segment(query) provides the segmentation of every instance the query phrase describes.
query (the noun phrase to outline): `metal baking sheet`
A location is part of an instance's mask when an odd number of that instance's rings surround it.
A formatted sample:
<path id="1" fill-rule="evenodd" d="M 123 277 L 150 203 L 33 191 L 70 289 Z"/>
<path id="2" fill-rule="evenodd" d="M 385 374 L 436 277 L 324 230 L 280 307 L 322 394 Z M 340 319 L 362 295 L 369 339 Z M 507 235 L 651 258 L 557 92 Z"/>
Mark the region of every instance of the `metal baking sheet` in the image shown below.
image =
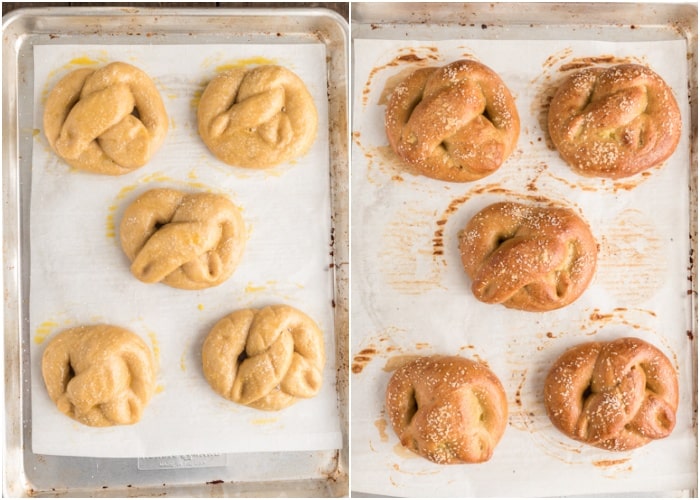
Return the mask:
<path id="1" fill-rule="evenodd" d="M 660 494 L 691 496 L 698 484 L 695 456 L 697 449 L 697 275 L 694 262 L 697 246 L 697 6 L 688 4 L 630 4 L 406 3 L 353 3 L 351 12 L 353 48 L 353 219 L 364 223 L 353 232 L 352 303 L 352 409 L 353 495 L 429 496 L 614 495 L 637 492 L 653 494 L 657 488 L 681 488 Z M 666 324 L 642 295 L 653 291 L 649 283 L 637 282 L 625 293 L 618 293 L 620 267 L 601 266 L 587 299 L 555 313 L 529 316 L 531 325 L 518 335 L 507 328 L 525 319 L 505 309 L 498 313 L 470 301 L 455 253 L 454 234 L 480 206 L 510 196 L 529 199 L 574 195 L 565 201 L 581 209 L 597 207 L 591 217 L 607 223 L 594 228 L 606 256 L 616 256 L 610 246 L 615 210 L 608 220 L 598 212 L 650 189 L 659 171 L 621 182 L 593 182 L 568 176 L 548 154 L 547 137 L 539 131 L 548 89 L 557 80 L 557 66 L 574 58 L 557 41 L 565 41 L 587 55 L 596 57 L 596 42 L 657 47 L 661 55 L 671 43 L 689 78 L 676 81 L 673 92 L 686 110 L 685 143 L 673 168 L 689 181 L 681 189 L 682 202 L 669 247 L 679 248 L 679 265 L 673 267 L 674 291 L 666 298 L 681 329 L 665 332 Z M 653 445 L 630 454 L 602 454 L 568 442 L 553 432 L 536 397 L 544 368 L 564 346 L 595 335 L 601 338 L 622 333 L 655 338 L 665 348 L 672 337 L 674 348 L 669 351 L 684 381 L 686 400 L 679 420 L 683 421 L 676 439 L 688 461 L 674 479 L 655 480 L 641 471 L 653 466 Z M 521 116 L 527 114 L 517 151 L 496 175 L 465 185 L 431 182 L 402 172 L 387 147 L 381 125 L 365 125 L 364 114 L 380 121 L 387 87 L 412 65 L 439 63 L 443 53 L 484 55 L 513 82 Z M 445 347 L 498 368 L 508 395 L 510 414 L 508 430 L 489 464 L 438 467 L 401 449 L 383 410 L 383 393 L 391 364 L 402 355 L 442 353 Z M 658 252 L 660 247 L 641 230 L 651 221 L 643 217 L 622 217 L 616 237 L 637 239 L 633 246 L 640 252 Z M 531 56 L 537 62 L 520 81 L 512 68 Z M 379 63 L 358 75 L 368 56 Z M 600 291 L 614 290 L 608 301 Z M 597 199 L 587 202 L 583 190 Z M 675 183 L 665 195 L 675 196 Z M 650 195 L 645 210 L 657 199 Z M 394 55 L 381 56 L 388 46 Z M 665 268 L 649 275 L 662 277 Z M 361 49 L 372 45 L 372 55 Z M 494 327 L 485 333 L 484 323 Z"/>
<path id="2" fill-rule="evenodd" d="M 3 492 L 9 496 L 140 496 L 151 495 L 242 496 L 346 496 L 348 484 L 348 301 L 347 284 L 348 254 L 347 37 L 347 23 L 338 15 L 324 9 L 149 9 L 127 8 L 51 8 L 14 11 L 3 18 L 3 222 L 5 306 L 4 311 L 5 339 L 4 343 L 6 428 Z M 31 196 L 32 127 L 34 74 L 33 47 L 38 44 L 98 45 L 291 44 L 295 43 L 323 43 L 326 49 L 328 108 L 329 117 L 328 148 L 330 160 L 332 261 L 336 378 L 342 446 L 336 450 L 296 452 L 259 452 L 242 455 L 232 454 L 195 455 L 153 458 L 91 458 L 38 455 L 31 451 L 31 423 L 29 298 L 31 279 L 29 272 L 29 200 Z"/>

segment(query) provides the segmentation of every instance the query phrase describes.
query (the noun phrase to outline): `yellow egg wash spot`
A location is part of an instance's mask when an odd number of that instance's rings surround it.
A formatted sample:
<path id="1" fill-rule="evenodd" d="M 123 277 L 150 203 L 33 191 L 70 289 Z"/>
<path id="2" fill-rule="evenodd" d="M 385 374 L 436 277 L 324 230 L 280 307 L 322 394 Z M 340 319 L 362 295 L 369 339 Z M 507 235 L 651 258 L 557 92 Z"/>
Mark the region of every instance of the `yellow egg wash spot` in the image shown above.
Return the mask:
<path id="1" fill-rule="evenodd" d="M 271 286 L 273 286 L 278 283 L 273 280 L 269 280 L 262 284 L 256 285 L 249 281 L 245 289 L 245 292 L 249 293 L 253 293 L 258 292 L 265 290 Z"/>
<path id="2" fill-rule="evenodd" d="M 42 322 L 35 330 L 34 342 L 37 344 L 42 344 L 51 333 L 59 324 L 54 321 L 49 321 L 51 320 Z"/>
<path id="3" fill-rule="evenodd" d="M 201 304 L 198 304 L 197 308 L 201 311 L 205 310 L 204 309 L 204 305 L 200 303 Z"/>
<path id="4" fill-rule="evenodd" d="M 160 349 L 158 340 L 156 334 L 152 332 L 148 332 L 148 336 L 152 345 L 154 357 L 159 360 L 160 358 Z"/>
<path id="5" fill-rule="evenodd" d="M 255 56 L 253 57 L 240 59 L 227 63 L 222 64 L 216 67 L 215 70 L 218 73 L 230 70 L 232 69 L 244 67 L 252 65 L 258 65 L 277 64 L 275 60 L 271 59 L 261 56 Z"/>
<path id="6" fill-rule="evenodd" d="M 177 99 L 178 97 L 179 96 L 175 93 L 170 93 L 166 94 L 166 97 L 170 99 Z"/>
<path id="7" fill-rule="evenodd" d="M 206 86 L 206 83 L 202 88 L 195 90 L 191 99 L 190 100 L 190 107 L 194 109 L 198 108 L 199 103 L 204 90 L 204 86 Z"/>
<path id="8" fill-rule="evenodd" d="M 188 178 L 191 179 L 197 179 L 198 177 L 197 173 L 195 169 L 192 169 L 188 174 Z"/>
<path id="9" fill-rule="evenodd" d="M 252 425 L 263 425 L 272 424 L 278 422 L 278 418 L 259 418 L 251 420 Z"/>
<path id="10" fill-rule="evenodd" d="M 180 367 L 181 371 L 186 372 L 186 356 L 185 352 L 183 352 L 180 358 Z"/>
<path id="11" fill-rule="evenodd" d="M 158 384 L 155 389 L 155 393 L 158 394 L 164 392 L 165 388 L 162 384 Z"/>
<path id="12" fill-rule="evenodd" d="M 69 63 L 71 65 L 83 65 L 85 66 L 98 64 L 99 62 L 87 56 L 82 56 L 70 60 Z"/>
<path id="13" fill-rule="evenodd" d="M 40 134 L 40 130 L 38 129 L 33 129 L 32 133 L 33 137 L 35 137 L 39 135 Z"/>

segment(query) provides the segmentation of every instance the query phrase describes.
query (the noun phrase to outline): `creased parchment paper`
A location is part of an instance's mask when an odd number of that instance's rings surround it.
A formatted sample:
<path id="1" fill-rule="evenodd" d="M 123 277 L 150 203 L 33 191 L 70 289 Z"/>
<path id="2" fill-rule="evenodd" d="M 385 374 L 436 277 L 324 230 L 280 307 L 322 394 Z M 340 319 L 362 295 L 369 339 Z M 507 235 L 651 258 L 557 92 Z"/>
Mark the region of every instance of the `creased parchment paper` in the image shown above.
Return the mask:
<path id="1" fill-rule="evenodd" d="M 35 453 L 74 456 L 119 457 L 169 456 L 183 454 L 336 449 L 341 445 L 335 378 L 335 349 L 333 329 L 328 131 L 325 46 L 311 43 L 294 45 L 171 45 L 35 46 L 34 140 L 31 195 L 31 285 L 30 300 L 32 412 L 32 448 Z M 146 166 L 122 177 L 108 177 L 73 170 L 51 152 L 42 131 L 42 114 L 47 94 L 60 78 L 75 68 L 99 66 L 121 59 L 148 72 L 161 93 L 171 124 L 165 143 Z M 201 371 L 201 343 L 217 320 L 238 308 L 257 307 L 283 302 L 308 313 L 324 331 L 327 359 L 321 393 L 279 412 L 264 412 L 237 405 L 213 393 Z M 161 284 L 145 285 L 129 274 L 129 262 L 120 248 L 118 230 L 124 208 L 145 190 L 158 187 L 224 193 L 241 209 L 249 234 L 244 256 L 233 276 L 220 286 L 200 291 L 177 290 Z M 318 136 L 307 155 L 264 172 L 226 166 L 210 153 L 197 134 L 196 109 L 199 95 L 216 72 L 239 64 L 280 64 L 299 74 L 313 96 L 319 115 Z M 52 336 L 67 327 L 104 322 L 122 326 L 141 336 L 152 348 L 159 363 L 156 393 L 138 423 L 129 427 L 89 428 L 62 415 L 50 400 L 41 379 L 40 358 Z"/>
<path id="2" fill-rule="evenodd" d="M 688 273 L 689 253 L 689 108 L 687 98 L 686 50 L 684 42 L 610 43 L 585 41 L 519 40 L 388 41 L 356 39 L 354 45 L 354 72 L 352 288 L 352 490 L 396 496 L 539 496 L 652 491 L 693 487 L 696 480 L 696 437 L 693 428 L 693 381 Z M 495 174 L 473 183 L 453 184 L 404 173 L 389 149 L 384 131 L 385 87 L 397 84 L 398 76 L 423 65 L 441 65 L 465 57 L 476 58 L 498 73 L 514 95 L 521 119 L 521 132 L 516 152 Z M 562 65 L 585 63 L 583 58 L 604 56 L 602 63 L 629 61 L 649 65 L 672 86 L 683 115 L 683 138 L 671 160 L 646 174 L 618 182 L 578 177 L 560 160 L 542 126 L 551 89 L 567 73 Z M 600 246 L 598 270 L 591 286 L 579 300 L 564 309 L 540 314 L 512 310 L 474 300 L 458 254 L 458 234 L 474 214 L 492 202 L 503 200 L 531 202 L 543 197 L 574 208 L 589 224 Z M 610 453 L 568 439 L 550 425 L 542 402 L 543 380 L 552 362 L 569 346 L 594 339 L 610 339 L 637 335 L 662 349 L 679 371 L 681 402 L 672 436 L 631 452 Z M 509 425 L 490 462 L 476 465 L 439 466 L 412 454 L 399 445 L 384 409 L 384 394 L 392 365 L 413 354 L 458 354 L 485 362 L 505 385 L 509 408 Z"/>

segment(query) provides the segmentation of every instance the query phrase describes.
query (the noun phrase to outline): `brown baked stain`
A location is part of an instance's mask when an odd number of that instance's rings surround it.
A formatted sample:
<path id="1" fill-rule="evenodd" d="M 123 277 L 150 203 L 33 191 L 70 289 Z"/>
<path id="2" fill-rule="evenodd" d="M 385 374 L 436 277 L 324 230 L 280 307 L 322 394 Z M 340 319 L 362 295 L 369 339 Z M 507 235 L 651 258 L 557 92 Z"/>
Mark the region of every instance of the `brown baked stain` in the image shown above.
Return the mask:
<path id="1" fill-rule="evenodd" d="M 625 458 L 617 459 L 595 460 L 590 463 L 596 467 L 605 468 L 619 465 L 624 464 L 630 461 L 632 457 L 627 457 Z"/>
<path id="2" fill-rule="evenodd" d="M 655 227 L 648 221 L 648 217 L 637 209 L 626 209 L 599 230 L 599 240 L 600 250 L 598 258 L 598 268 L 594 282 L 602 286 L 623 302 L 632 306 L 639 304 L 654 296 L 658 289 L 664 284 L 667 265 L 663 242 Z M 628 269 L 624 280 L 620 280 L 619 269 Z"/>
<path id="3" fill-rule="evenodd" d="M 389 436 L 387 432 L 387 428 L 388 424 L 385 418 L 380 418 L 375 420 L 374 424 L 378 431 L 380 439 L 380 441 L 384 442 L 388 442 Z"/>
<path id="4" fill-rule="evenodd" d="M 613 318 L 613 314 L 612 313 L 602 314 L 598 309 L 594 309 L 594 311 L 590 314 L 589 319 L 592 321 L 605 321 L 609 320 Z"/>

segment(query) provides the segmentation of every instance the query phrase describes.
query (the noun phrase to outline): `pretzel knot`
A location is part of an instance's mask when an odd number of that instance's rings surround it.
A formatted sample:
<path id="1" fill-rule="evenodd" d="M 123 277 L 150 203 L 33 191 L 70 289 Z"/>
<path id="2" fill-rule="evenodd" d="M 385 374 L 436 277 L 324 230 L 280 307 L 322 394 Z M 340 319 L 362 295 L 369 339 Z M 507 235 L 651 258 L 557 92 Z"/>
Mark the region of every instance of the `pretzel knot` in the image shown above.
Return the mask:
<path id="1" fill-rule="evenodd" d="M 386 394 L 386 409 L 394 430 L 403 446 L 434 462 L 444 464 L 477 463 L 489 460 L 506 427 L 507 421 L 507 406 L 505 392 L 499 380 L 485 365 L 457 356 L 433 356 L 419 358 L 397 369 L 388 383 Z"/>
<path id="2" fill-rule="evenodd" d="M 130 331 L 111 325 L 79 326 L 66 330 L 54 337 L 44 351 L 42 358 L 42 374 L 49 395 L 62 413 L 86 425 L 93 426 L 107 426 L 133 424 L 140 420 L 144 409 L 154 393 L 156 370 L 151 351 L 142 339 Z"/>
<path id="3" fill-rule="evenodd" d="M 162 282 L 173 287 L 185 289 L 202 289 L 218 285 L 230 277 L 241 259 L 246 241 L 246 229 L 239 209 L 224 196 L 210 193 L 189 194 L 170 189 L 152 189 L 140 196 L 126 209 L 120 225 L 121 247 L 131 262 L 131 271 L 134 276 L 145 283 Z"/>
<path id="4" fill-rule="evenodd" d="M 612 451 L 621 451 L 640 447 L 655 439 L 660 439 L 670 435 L 675 425 L 678 402 L 678 384 L 676 374 L 670 361 L 659 349 L 638 338 L 622 338 L 611 342 L 593 342 L 578 345 L 567 350 L 553 365 L 545 380 L 545 404 L 549 418 L 556 427 L 571 438 Z"/>
<path id="5" fill-rule="evenodd" d="M 681 118 L 679 108 L 671 90 L 661 77 L 643 65 L 623 64 L 608 68 L 588 68 L 571 76 L 558 88 L 551 102 L 548 115 L 548 127 L 552 140 L 563 159 L 577 172 L 584 175 L 617 178 L 630 176 L 659 164 L 672 155 L 679 141 L 681 133 Z"/>
<path id="6" fill-rule="evenodd" d="M 198 109 L 198 127 L 200 136 L 210 150 L 221 160 L 230 165 L 251 168 L 266 168 L 295 158 L 305 153 L 314 141 L 317 129 L 317 113 L 313 100 L 304 83 L 296 74 L 280 66 L 268 65 L 252 68 L 236 68 L 220 74 L 211 81 L 202 94 Z"/>
<path id="7" fill-rule="evenodd" d="M 274 305 L 259 309 L 238 310 L 221 319 L 208 334 L 202 349 L 203 372 L 210 385 L 218 394 L 231 401 L 262 410 L 280 410 L 293 404 L 300 398 L 310 398 L 316 395 L 321 387 L 325 356 L 323 334 L 312 319 L 297 309 L 283 305 Z"/>
<path id="8" fill-rule="evenodd" d="M 545 311 L 564 307 L 578 298 L 587 287 L 594 273 L 597 259 L 597 245 L 586 223 L 571 210 L 564 208 L 530 206 L 511 202 L 502 202 L 488 206 L 474 216 L 460 234 L 459 245 L 463 267 L 472 281 L 472 291 L 478 300 L 488 303 L 501 303 L 506 307 L 531 311 Z"/>
<path id="9" fill-rule="evenodd" d="M 168 119 L 162 99 L 152 80 L 141 70 L 123 62 L 115 62 L 98 69 L 80 69 L 72 72 L 60 80 L 48 96 L 44 114 L 44 129 L 47 140 L 56 154 L 73 167 L 92 172 L 111 175 L 121 175 L 145 165 L 164 140 L 168 129 Z"/>
<path id="10" fill-rule="evenodd" d="M 460 60 L 439 68 L 425 68 L 417 70 L 395 88 L 389 100 L 385 114 L 386 133 L 391 146 L 401 159 L 414 168 L 420 174 L 440 180 L 460 182 L 472 181 L 486 176 L 497 170 L 515 148 L 519 133 L 520 122 L 515 102 L 508 89 L 497 74 L 487 67 L 474 61 Z"/>

